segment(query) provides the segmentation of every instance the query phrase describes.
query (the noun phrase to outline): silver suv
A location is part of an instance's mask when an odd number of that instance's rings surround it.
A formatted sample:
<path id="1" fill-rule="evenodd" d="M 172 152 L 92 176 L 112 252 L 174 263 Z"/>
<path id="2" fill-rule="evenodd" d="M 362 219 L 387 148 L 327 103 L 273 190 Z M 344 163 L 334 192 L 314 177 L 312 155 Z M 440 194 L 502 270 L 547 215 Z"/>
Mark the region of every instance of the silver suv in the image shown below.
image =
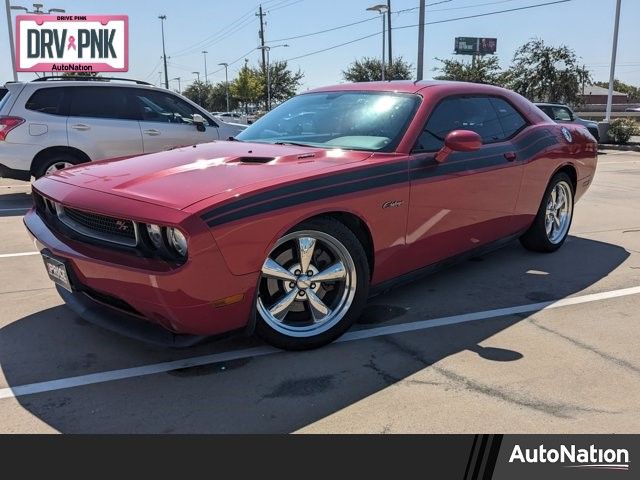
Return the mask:
<path id="1" fill-rule="evenodd" d="M 29 180 L 32 175 L 37 178 L 53 171 L 73 165 L 95 160 L 123 158 L 221 139 L 226 140 L 240 132 L 245 126 L 226 123 L 216 119 L 204 109 L 179 94 L 140 81 L 99 77 L 78 80 L 59 77 L 44 77 L 30 82 L 10 82 L 5 85 L 7 92 L 0 100 L 0 177 Z"/>

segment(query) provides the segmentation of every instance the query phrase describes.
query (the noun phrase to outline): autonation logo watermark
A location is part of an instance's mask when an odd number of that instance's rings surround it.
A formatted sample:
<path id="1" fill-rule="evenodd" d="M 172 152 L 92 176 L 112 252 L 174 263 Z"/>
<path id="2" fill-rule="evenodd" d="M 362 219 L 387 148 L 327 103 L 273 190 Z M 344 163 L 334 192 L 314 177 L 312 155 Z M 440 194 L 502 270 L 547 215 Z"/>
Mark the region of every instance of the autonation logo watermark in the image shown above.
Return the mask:
<path id="1" fill-rule="evenodd" d="M 587 448 L 579 448 L 574 445 L 560 445 L 559 448 L 547 448 L 542 444 L 535 448 L 527 448 L 523 449 L 520 445 L 516 444 L 513 449 L 509 459 L 509 463 L 561 463 L 563 467 L 570 468 L 598 469 L 611 470 L 630 470 L 629 450 L 625 449 L 598 448 L 594 445 L 591 445 Z"/>

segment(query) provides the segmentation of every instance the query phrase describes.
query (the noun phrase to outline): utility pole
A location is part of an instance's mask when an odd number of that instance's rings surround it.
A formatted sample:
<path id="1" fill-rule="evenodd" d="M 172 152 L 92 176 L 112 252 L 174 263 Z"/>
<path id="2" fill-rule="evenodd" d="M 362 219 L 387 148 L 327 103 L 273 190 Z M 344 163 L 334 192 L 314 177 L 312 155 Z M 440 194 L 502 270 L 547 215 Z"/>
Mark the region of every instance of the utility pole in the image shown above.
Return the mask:
<path id="1" fill-rule="evenodd" d="M 161 15 L 158 17 L 161 21 L 162 39 L 163 56 L 164 62 L 165 89 L 169 90 L 169 85 L 167 65 L 167 60 L 165 48 L 164 26 L 164 22 L 167 18 L 166 15 Z"/>
<path id="2" fill-rule="evenodd" d="M 204 58 L 204 69 L 205 83 L 207 83 L 209 82 L 208 78 L 207 67 L 207 59 L 206 55 L 209 53 L 206 51 L 202 51 L 201 53 L 203 54 Z"/>
<path id="3" fill-rule="evenodd" d="M 260 44 L 262 63 L 262 69 L 263 75 L 269 77 L 269 72 L 267 71 L 268 65 L 267 67 L 266 57 L 268 51 L 265 46 L 264 23 L 263 17 L 267 14 L 263 12 L 261 3 L 259 7 L 259 12 L 254 15 L 259 16 L 260 22 L 260 31 L 259 29 Z M 266 94 L 266 108 L 269 112 L 269 105 L 270 101 L 269 96 L 269 80 L 267 77 Z"/>
<path id="4" fill-rule="evenodd" d="M 229 93 L 228 72 L 228 63 L 226 62 L 222 62 L 217 65 L 224 66 L 225 70 L 225 85 L 226 105 L 226 111 L 229 112 L 230 110 Z"/>
<path id="5" fill-rule="evenodd" d="M 18 80 L 16 69 L 15 58 L 14 43 L 12 25 L 12 21 L 10 4 L 10 0 L 6 0 L 6 8 L 7 24 L 9 39 L 9 45 L 11 61 L 11 65 L 13 77 L 13 82 Z"/>
<path id="6" fill-rule="evenodd" d="M 392 54 L 392 29 L 391 6 L 391 0 L 387 0 L 387 7 L 388 41 L 388 63 L 391 70 L 393 65 Z"/>
<path id="7" fill-rule="evenodd" d="M 613 96 L 613 90 L 615 78 L 615 69 L 617 50 L 619 27 L 621 0 L 617 0 L 616 7 L 614 29 L 612 51 L 611 58 L 610 73 L 608 95 L 607 100 L 606 115 L 604 121 L 606 123 L 610 122 Z"/>
<path id="8" fill-rule="evenodd" d="M 420 0 L 419 11 L 419 19 L 418 42 L 417 72 L 417 79 L 418 81 L 423 79 L 424 57 L 424 44 L 425 22 L 425 0 Z"/>
<path id="9" fill-rule="evenodd" d="M 197 81 L 200 82 L 200 72 L 196 71 L 192 72 L 194 74 L 197 76 Z"/>
<path id="10" fill-rule="evenodd" d="M 266 73 L 265 67 L 266 65 L 265 48 L 264 24 L 263 17 L 267 14 L 263 12 L 261 4 L 259 7 L 259 12 L 254 15 L 259 16 L 260 20 L 260 29 L 259 33 L 260 39 L 260 44 L 262 55 L 262 65 L 263 73 Z"/>

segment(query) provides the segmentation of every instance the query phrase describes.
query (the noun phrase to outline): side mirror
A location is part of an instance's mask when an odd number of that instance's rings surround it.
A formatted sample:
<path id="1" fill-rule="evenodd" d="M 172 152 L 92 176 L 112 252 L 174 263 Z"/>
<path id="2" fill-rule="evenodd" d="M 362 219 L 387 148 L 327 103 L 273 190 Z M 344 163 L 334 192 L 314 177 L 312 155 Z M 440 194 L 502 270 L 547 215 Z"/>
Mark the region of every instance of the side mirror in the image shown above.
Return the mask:
<path id="1" fill-rule="evenodd" d="M 467 130 L 455 130 L 447 134 L 444 141 L 444 146 L 437 153 L 435 157 L 436 161 L 440 163 L 444 162 L 451 153 L 457 151 L 464 152 L 475 151 L 481 148 L 482 144 L 482 140 L 479 134 L 473 131 Z"/>
<path id="2" fill-rule="evenodd" d="M 193 114 L 192 117 L 194 125 L 196 125 L 197 129 L 197 130 L 202 132 L 206 130 L 205 125 L 205 120 L 203 116 L 199 114 Z"/>

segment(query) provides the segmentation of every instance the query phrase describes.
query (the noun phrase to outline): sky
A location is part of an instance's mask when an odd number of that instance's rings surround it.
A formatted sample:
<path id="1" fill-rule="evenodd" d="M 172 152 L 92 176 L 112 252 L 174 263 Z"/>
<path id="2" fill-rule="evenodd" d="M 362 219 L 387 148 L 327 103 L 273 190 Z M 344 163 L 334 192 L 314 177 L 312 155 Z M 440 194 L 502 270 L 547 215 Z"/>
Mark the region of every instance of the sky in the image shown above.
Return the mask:
<path id="1" fill-rule="evenodd" d="M 130 71 L 122 76 L 160 83 L 162 48 L 159 14 L 166 14 L 165 31 L 169 78 L 181 77 L 182 90 L 195 79 L 197 70 L 204 78 L 204 60 L 202 50 L 206 50 L 209 81 L 224 81 L 224 70 L 218 63 L 237 61 L 228 68 L 232 79 L 248 57 L 250 64 L 257 65 L 261 54 L 257 51 L 259 19 L 256 15 L 259 3 L 255 0 L 172 0 L 44 0 L 44 8 L 62 8 L 72 14 L 129 14 Z M 452 19 L 546 3 L 554 0 L 427 0 L 425 42 L 425 79 L 436 75 L 437 58 L 452 58 L 455 36 L 497 37 L 497 55 L 503 68 L 508 66 L 516 49 L 530 39 L 537 37 L 552 45 L 566 45 L 573 49 L 597 81 L 608 80 L 616 0 L 573 0 L 541 7 L 458 20 Z M 381 56 L 382 26 L 379 14 L 365 10 L 381 0 L 263 0 L 262 5 L 265 12 L 265 39 L 270 45 L 289 44 L 271 50 L 271 60 L 289 60 L 289 66 L 305 73 L 301 90 L 342 82 L 342 71 L 353 61 L 364 56 Z M 622 0 L 616 78 L 640 86 L 640 0 Z M 401 56 L 415 66 L 417 60 L 418 0 L 392 0 L 393 56 Z M 6 18 L 0 20 L 0 84 L 11 79 L 10 57 Z M 291 38 L 360 21 L 355 25 L 316 35 Z M 365 37 L 371 37 L 319 53 L 314 52 Z M 19 80 L 36 78 L 32 73 L 20 73 Z M 11 0 L 12 5 L 32 6 L 22 0 Z M 170 87 L 176 89 L 178 80 L 172 80 Z M 4 18 L 6 14 L 3 1 L 0 10 Z"/>

